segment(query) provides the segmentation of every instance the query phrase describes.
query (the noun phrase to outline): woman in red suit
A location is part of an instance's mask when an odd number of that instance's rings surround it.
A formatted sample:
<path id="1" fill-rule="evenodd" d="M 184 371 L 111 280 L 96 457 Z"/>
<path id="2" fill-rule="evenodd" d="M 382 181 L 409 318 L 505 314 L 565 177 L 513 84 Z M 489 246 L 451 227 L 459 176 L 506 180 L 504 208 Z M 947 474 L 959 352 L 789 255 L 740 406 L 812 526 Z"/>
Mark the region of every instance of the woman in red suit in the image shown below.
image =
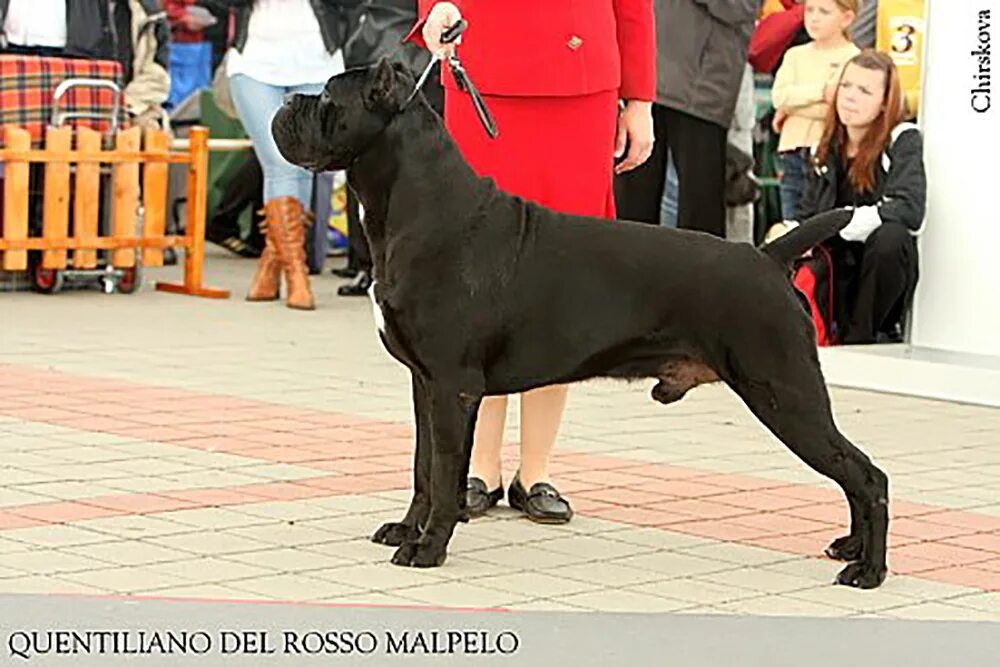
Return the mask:
<path id="1" fill-rule="evenodd" d="M 458 90 L 449 72 L 444 73 L 446 125 L 467 161 L 482 176 L 492 177 L 501 189 L 565 213 L 614 218 L 613 173 L 632 169 L 646 161 L 653 145 L 651 105 L 655 92 L 655 39 L 652 0 L 455 0 L 450 2 L 419 0 L 420 20 L 409 37 L 435 52 L 456 47 L 439 43 L 443 31 L 464 17 L 469 25 L 458 48 L 463 63 L 497 122 L 499 138 L 489 139 L 468 96 Z M 566 402 L 567 386 L 551 386 L 521 395 L 521 465 L 508 491 L 508 503 L 535 521 L 562 524 L 573 516 L 570 505 L 549 482 L 548 464 Z M 507 397 L 488 397 L 481 404 L 468 480 L 467 505 L 471 516 L 482 515 L 502 498 L 501 451 L 507 407 Z"/>

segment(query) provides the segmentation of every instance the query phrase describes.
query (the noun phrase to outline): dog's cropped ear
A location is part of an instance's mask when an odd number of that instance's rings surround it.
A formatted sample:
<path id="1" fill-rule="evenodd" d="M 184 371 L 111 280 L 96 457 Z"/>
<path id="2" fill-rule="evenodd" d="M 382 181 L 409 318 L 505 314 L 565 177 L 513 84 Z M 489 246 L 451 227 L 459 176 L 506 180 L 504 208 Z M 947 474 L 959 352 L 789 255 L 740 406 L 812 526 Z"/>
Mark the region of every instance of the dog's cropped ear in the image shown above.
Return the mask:
<path id="1" fill-rule="evenodd" d="M 365 87 L 364 94 L 366 107 L 370 109 L 382 108 L 394 111 L 398 109 L 399 105 L 397 86 L 397 74 L 390 60 L 383 56 L 369 72 L 369 77 Z"/>

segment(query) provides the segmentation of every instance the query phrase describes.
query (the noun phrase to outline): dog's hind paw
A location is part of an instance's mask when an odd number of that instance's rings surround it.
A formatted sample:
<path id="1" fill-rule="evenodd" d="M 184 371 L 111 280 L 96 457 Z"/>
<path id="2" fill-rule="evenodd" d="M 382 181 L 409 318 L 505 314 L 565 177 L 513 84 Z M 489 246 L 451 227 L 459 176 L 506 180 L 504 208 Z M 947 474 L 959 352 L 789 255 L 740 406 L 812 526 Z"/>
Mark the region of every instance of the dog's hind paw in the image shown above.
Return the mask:
<path id="1" fill-rule="evenodd" d="M 407 542 L 417 540 L 420 534 L 417 528 L 404 523 L 394 523 L 390 522 L 382 525 L 372 536 L 372 542 L 397 547 Z"/>
<path id="2" fill-rule="evenodd" d="M 831 559 L 849 562 L 854 562 L 861 558 L 863 550 L 863 541 L 860 536 L 848 535 L 835 540 L 826 548 L 825 553 Z"/>
<path id="3" fill-rule="evenodd" d="M 447 557 L 446 549 L 429 543 L 422 543 L 410 541 L 405 543 L 399 547 L 393 556 L 391 562 L 396 565 L 415 567 L 437 567 L 443 565 Z"/>
<path id="4" fill-rule="evenodd" d="M 844 568 L 837 576 L 835 583 L 862 589 L 874 589 L 881 585 L 885 578 L 887 571 L 884 566 L 875 566 L 871 564 L 863 562 L 855 562 Z"/>

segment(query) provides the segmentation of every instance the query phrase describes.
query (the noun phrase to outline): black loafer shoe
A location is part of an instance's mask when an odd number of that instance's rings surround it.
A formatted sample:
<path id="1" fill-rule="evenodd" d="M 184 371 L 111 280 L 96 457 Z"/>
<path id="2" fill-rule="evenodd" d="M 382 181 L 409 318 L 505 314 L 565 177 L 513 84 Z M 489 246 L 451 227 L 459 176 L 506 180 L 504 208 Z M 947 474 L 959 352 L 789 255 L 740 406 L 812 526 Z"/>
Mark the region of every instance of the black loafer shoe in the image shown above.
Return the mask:
<path id="1" fill-rule="evenodd" d="M 337 292 L 339 296 L 366 296 L 373 281 L 369 274 L 364 271 L 360 271 L 355 278 L 353 282 L 339 287 Z"/>
<path id="2" fill-rule="evenodd" d="M 573 511 L 569 504 L 551 484 L 540 482 L 533 485 L 529 491 L 525 490 L 518 473 L 508 490 L 508 502 L 512 508 L 520 510 L 531 520 L 539 523 L 552 524 L 561 524 L 569 522 L 573 515 Z"/>
<path id="3" fill-rule="evenodd" d="M 500 486 L 493 491 L 489 491 L 484 481 L 475 477 L 469 477 L 467 482 L 466 501 L 466 512 L 469 518 L 475 518 L 484 515 L 488 510 L 496 505 L 504 497 L 504 490 L 501 482 Z"/>
<path id="4" fill-rule="evenodd" d="M 342 268 L 335 268 L 331 270 L 332 274 L 338 277 L 346 279 L 352 279 L 356 277 L 359 271 L 359 270 L 354 268 L 348 267 Z"/>

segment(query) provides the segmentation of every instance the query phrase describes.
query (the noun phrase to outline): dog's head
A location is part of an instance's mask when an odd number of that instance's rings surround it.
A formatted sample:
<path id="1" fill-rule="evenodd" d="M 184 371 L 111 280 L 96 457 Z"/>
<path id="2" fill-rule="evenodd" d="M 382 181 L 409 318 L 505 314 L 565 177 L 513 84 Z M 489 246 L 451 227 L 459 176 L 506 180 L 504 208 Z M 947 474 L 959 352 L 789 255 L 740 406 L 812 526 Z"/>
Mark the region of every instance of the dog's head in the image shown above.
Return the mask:
<path id="1" fill-rule="evenodd" d="M 727 147 L 725 176 L 726 180 L 725 195 L 726 205 L 732 207 L 755 202 L 760 194 L 760 186 L 753 173 L 754 160 L 752 156 L 739 149 L 730 143 Z"/>
<path id="2" fill-rule="evenodd" d="M 273 118 L 271 127 L 278 149 L 288 162 L 317 171 L 332 171 L 346 168 L 371 145 L 403 107 L 414 85 L 414 80 L 405 65 L 382 58 L 376 66 L 353 69 L 329 79 L 320 95 L 291 95 Z"/>

